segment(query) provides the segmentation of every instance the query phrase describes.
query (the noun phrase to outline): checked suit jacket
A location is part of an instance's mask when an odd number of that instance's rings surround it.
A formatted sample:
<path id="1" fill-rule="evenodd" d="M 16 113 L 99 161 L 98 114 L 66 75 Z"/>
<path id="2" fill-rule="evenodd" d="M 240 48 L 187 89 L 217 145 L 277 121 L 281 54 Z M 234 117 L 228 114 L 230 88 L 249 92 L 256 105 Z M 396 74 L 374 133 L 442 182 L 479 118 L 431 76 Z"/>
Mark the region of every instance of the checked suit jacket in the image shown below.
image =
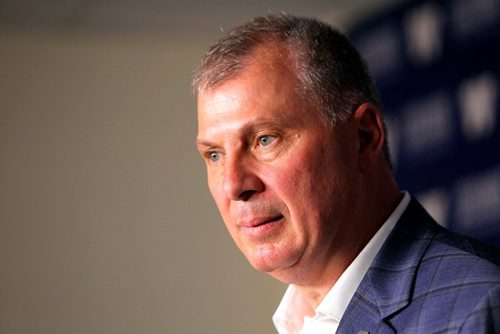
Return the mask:
<path id="1" fill-rule="evenodd" d="M 337 333 L 348 334 L 371 333 L 500 333 L 500 259 L 499 250 L 476 241 L 453 233 L 443 228 L 436 223 L 413 197 L 408 207 L 396 225 L 373 262 L 354 295 L 341 320 Z"/>

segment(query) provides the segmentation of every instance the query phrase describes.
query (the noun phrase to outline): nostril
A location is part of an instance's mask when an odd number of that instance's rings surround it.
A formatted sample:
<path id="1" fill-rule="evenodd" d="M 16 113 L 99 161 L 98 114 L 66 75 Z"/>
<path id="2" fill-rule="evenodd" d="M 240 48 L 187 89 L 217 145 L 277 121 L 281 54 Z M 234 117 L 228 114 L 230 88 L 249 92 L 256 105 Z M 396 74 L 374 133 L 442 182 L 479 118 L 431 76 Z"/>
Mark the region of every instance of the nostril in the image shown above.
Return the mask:
<path id="1" fill-rule="evenodd" d="M 249 200 L 256 192 L 255 190 L 246 190 L 242 192 L 241 192 L 239 196 L 239 199 L 245 201 Z"/>

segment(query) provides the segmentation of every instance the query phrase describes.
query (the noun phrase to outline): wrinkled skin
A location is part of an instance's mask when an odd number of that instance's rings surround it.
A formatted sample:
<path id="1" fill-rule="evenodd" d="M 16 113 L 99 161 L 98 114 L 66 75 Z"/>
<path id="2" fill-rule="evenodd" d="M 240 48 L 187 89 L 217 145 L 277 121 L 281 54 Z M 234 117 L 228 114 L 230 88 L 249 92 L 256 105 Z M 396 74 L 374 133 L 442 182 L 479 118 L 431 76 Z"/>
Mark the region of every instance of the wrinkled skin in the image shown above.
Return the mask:
<path id="1" fill-rule="evenodd" d="M 197 148 L 206 162 L 209 188 L 230 234 L 239 248 L 256 269 L 267 272 L 285 282 L 310 284 L 314 278 L 326 271 L 342 272 L 345 266 L 333 267 L 336 258 L 351 254 L 352 242 L 361 220 L 356 214 L 361 211 L 363 200 L 363 180 L 359 166 L 359 154 L 360 146 L 355 120 L 350 120 L 332 129 L 324 124 L 316 107 L 295 95 L 297 81 L 287 65 L 276 52 L 258 56 L 259 61 L 249 64 L 243 72 L 199 94 L 198 105 L 198 133 Z"/>

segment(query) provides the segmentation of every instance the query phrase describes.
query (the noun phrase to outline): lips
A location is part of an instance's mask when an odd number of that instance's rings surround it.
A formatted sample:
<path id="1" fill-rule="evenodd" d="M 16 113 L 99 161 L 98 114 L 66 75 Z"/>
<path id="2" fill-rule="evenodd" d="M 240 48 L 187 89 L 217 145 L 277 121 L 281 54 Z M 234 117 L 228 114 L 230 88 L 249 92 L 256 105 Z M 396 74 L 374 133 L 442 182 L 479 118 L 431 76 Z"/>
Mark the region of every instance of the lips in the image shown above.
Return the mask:
<path id="1" fill-rule="evenodd" d="M 254 218 L 250 220 L 241 221 L 237 224 L 241 231 L 248 237 L 255 239 L 263 240 L 272 235 L 271 233 L 280 227 L 284 217 L 283 215 L 279 214 L 279 215 Z"/>
<path id="2" fill-rule="evenodd" d="M 267 216 L 249 219 L 240 221 L 237 225 L 241 227 L 250 228 L 258 227 L 259 226 L 273 222 L 280 220 L 280 219 L 284 217 L 281 214 L 274 216 Z"/>

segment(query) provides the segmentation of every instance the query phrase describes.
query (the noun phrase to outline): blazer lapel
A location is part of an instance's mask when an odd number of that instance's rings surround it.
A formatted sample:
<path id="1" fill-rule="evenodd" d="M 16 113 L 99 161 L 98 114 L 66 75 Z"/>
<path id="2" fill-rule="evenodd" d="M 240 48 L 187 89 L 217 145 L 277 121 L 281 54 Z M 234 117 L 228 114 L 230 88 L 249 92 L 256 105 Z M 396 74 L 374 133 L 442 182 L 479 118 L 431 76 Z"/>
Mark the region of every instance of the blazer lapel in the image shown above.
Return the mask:
<path id="1" fill-rule="evenodd" d="M 356 333 L 360 332 L 377 333 L 394 333 L 395 331 L 390 324 L 390 317 L 406 307 L 411 301 L 416 271 L 426 250 L 437 231 L 437 227 L 434 221 L 413 197 L 407 208 L 377 255 L 348 306 L 341 320 L 337 333 Z"/>

